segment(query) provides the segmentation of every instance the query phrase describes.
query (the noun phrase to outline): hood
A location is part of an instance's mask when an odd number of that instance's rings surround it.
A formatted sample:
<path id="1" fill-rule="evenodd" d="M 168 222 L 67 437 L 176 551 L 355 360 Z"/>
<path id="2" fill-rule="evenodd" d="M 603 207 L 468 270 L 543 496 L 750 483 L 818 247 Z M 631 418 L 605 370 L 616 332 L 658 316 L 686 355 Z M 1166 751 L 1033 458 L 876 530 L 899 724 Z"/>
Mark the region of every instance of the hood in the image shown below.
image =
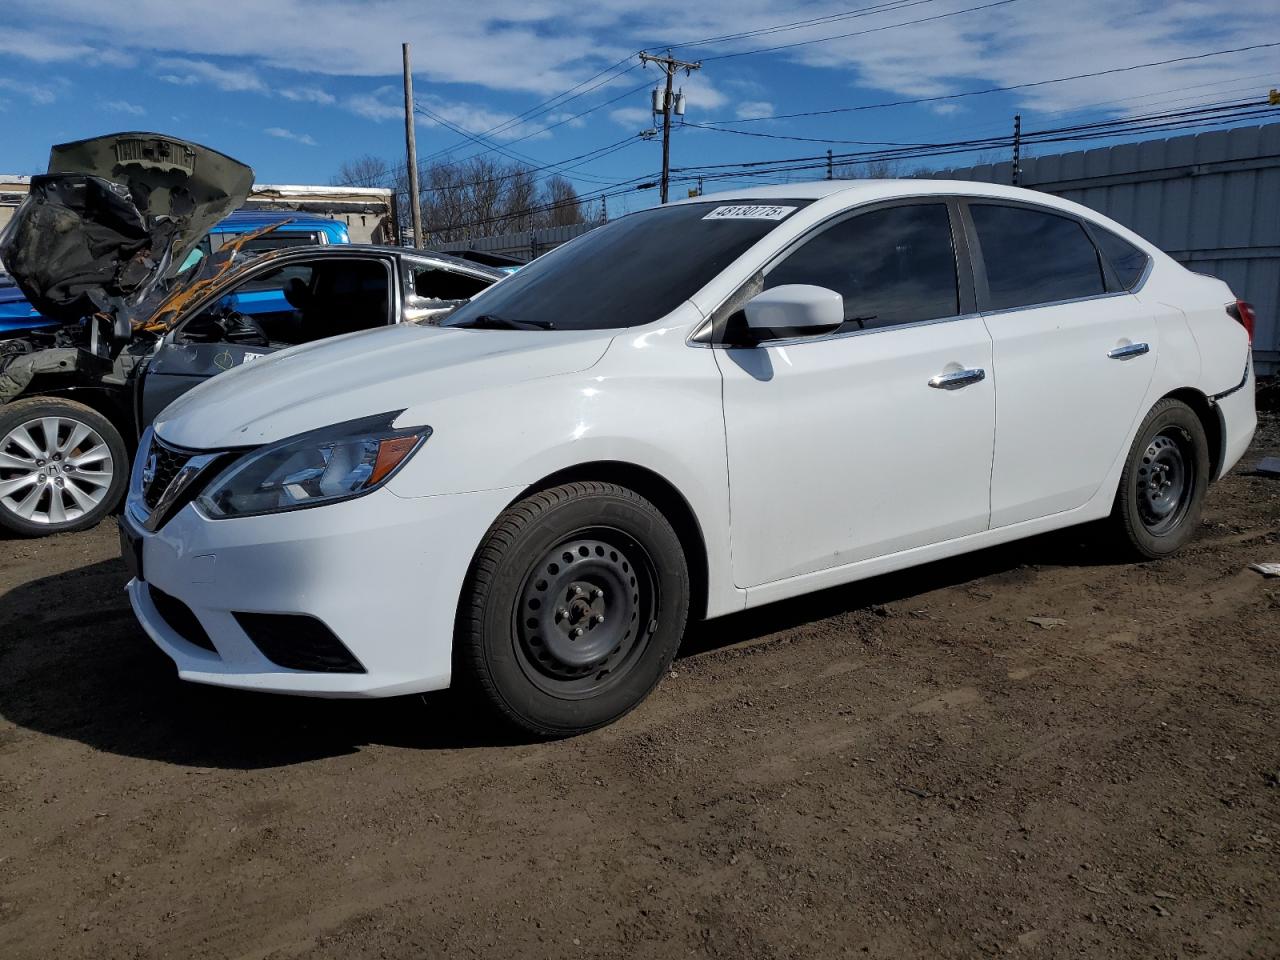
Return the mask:
<path id="1" fill-rule="evenodd" d="M 182 396 L 164 410 L 154 422 L 157 435 L 172 445 L 205 450 L 252 446 L 281 439 L 324 426 L 401 409 L 416 408 L 436 400 L 584 370 L 595 364 L 603 355 L 617 330 L 553 331 L 495 331 L 401 324 L 396 326 L 346 335 L 283 351 L 221 373 Z"/>
<path id="2" fill-rule="evenodd" d="M 52 147 L 47 175 L 32 177 L 29 194 L 0 235 L 0 260 L 34 307 L 45 317 L 71 323 L 98 312 L 118 317 L 139 303 L 171 269 L 176 269 L 216 223 L 243 203 L 252 188 L 253 172 L 248 166 L 206 147 L 160 134 L 121 133 Z"/>

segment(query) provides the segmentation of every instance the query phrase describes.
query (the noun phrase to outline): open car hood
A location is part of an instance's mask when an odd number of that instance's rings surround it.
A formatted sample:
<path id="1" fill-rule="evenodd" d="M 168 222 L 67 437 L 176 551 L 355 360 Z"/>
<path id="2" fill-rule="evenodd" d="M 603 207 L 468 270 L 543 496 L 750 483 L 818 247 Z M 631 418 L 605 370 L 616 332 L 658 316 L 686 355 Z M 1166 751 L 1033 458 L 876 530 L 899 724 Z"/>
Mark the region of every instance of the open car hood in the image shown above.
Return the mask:
<path id="1" fill-rule="evenodd" d="M 43 316 L 69 323 L 99 312 L 120 320 L 146 298 L 160 280 L 175 269 L 218 221 L 242 205 L 253 185 L 253 171 L 248 166 L 207 147 L 159 134 L 126 132 L 60 145 L 51 149 L 48 173 L 31 179 L 30 192 L 0 236 L 0 260 L 31 303 Z"/>

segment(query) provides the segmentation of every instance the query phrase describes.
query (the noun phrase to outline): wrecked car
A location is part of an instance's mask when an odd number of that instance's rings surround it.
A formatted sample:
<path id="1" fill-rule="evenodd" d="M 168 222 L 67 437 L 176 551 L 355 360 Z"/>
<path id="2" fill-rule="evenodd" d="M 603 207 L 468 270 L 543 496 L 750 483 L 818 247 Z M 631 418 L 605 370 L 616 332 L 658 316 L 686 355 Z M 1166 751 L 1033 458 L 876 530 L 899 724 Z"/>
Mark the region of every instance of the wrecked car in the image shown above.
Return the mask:
<path id="1" fill-rule="evenodd" d="M 188 261 L 210 255 L 247 234 L 254 234 L 253 238 L 243 243 L 241 249 L 245 252 L 272 250 L 292 246 L 350 243 L 348 228 L 342 221 L 288 211 L 237 211 L 217 223 L 188 256 Z M 57 327 L 59 322 L 41 315 L 26 298 L 13 280 L 3 271 L 0 263 L 0 339 L 5 339 L 35 330 Z"/>
<path id="2" fill-rule="evenodd" d="M 0 236 L 0 258 L 32 307 L 61 326 L 0 342 L 0 526 L 18 535 L 37 536 L 92 527 L 119 504 L 125 489 L 136 436 L 170 401 L 210 377 L 293 345 L 396 323 L 436 321 L 504 276 L 501 271 L 441 255 L 368 245 L 257 246 L 273 226 L 239 236 L 182 270 L 211 229 L 244 201 L 254 180 L 251 168 L 207 147 L 152 133 L 122 133 L 53 147 L 47 175 L 32 177 L 31 192 Z"/>

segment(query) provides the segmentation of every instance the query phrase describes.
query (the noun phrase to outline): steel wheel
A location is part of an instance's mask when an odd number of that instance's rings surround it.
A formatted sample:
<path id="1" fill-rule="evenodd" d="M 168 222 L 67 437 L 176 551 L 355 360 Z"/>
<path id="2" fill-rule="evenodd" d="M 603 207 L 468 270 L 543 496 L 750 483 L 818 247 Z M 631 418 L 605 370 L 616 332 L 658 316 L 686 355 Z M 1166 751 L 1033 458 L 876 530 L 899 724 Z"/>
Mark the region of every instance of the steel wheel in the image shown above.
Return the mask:
<path id="1" fill-rule="evenodd" d="M 62 416 L 46 416 L 21 423 L 9 430 L 0 441 L 0 506 L 22 520 L 37 525 L 56 525 L 76 521 L 100 506 L 110 491 L 115 473 L 115 462 L 109 446 L 99 431 L 79 420 Z"/>
<path id="2" fill-rule="evenodd" d="M 1179 525 L 1190 502 L 1189 493 L 1195 488 L 1195 453 L 1190 448 L 1190 438 L 1185 431 L 1172 426 L 1155 435 L 1147 446 L 1137 471 L 1137 490 L 1139 514 L 1145 528 L 1154 535 L 1161 535 Z"/>
<path id="3" fill-rule="evenodd" d="M 658 581 L 650 558 L 641 546 L 619 530 L 605 529 L 579 532 L 552 548 L 533 566 L 521 589 L 513 634 L 516 657 L 528 680 L 541 690 L 559 698 L 575 699 L 594 696 L 623 680 L 633 664 L 641 658 L 652 634 L 660 605 Z"/>

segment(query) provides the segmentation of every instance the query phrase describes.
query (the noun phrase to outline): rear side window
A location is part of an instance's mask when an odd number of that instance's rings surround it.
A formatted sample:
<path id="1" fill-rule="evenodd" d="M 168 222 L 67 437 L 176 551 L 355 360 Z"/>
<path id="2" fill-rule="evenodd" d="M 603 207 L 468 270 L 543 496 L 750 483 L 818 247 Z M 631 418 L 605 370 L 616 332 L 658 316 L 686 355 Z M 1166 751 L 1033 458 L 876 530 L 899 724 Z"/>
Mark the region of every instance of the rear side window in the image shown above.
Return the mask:
<path id="1" fill-rule="evenodd" d="M 969 209 L 977 232 L 987 276 L 990 309 L 1007 309 L 1098 295 L 1105 292 L 1105 283 L 1097 251 L 1082 225 L 1074 219 L 1028 208 L 986 204 L 970 204 Z"/>
<path id="2" fill-rule="evenodd" d="M 764 280 L 766 289 L 786 284 L 812 284 L 837 291 L 845 298 L 845 329 L 875 328 L 956 316 L 959 310 L 956 265 L 947 207 L 943 202 L 889 207 L 852 217 L 811 238 L 770 271 Z"/>
<path id="3" fill-rule="evenodd" d="M 1126 290 L 1132 289 L 1143 275 L 1150 257 L 1143 251 L 1111 232 L 1094 224 L 1091 229 L 1103 255 L 1109 262 L 1122 288 Z"/>

